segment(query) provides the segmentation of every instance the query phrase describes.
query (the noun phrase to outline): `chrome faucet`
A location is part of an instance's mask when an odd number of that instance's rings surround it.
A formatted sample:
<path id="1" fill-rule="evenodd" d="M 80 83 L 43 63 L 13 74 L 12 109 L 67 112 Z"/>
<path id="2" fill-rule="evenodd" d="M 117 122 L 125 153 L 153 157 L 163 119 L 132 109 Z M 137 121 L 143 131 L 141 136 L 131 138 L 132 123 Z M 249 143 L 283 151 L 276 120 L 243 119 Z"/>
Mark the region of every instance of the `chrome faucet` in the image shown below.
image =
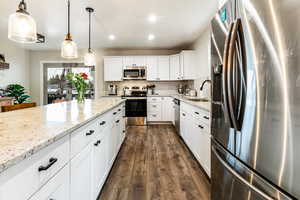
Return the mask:
<path id="1" fill-rule="evenodd" d="M 205 84 L 206 83 L 211 83 L 211 80 L 207 80 L 203 81 L 203 82 L 200 88 L 200 91 L 202 91 Z"/>

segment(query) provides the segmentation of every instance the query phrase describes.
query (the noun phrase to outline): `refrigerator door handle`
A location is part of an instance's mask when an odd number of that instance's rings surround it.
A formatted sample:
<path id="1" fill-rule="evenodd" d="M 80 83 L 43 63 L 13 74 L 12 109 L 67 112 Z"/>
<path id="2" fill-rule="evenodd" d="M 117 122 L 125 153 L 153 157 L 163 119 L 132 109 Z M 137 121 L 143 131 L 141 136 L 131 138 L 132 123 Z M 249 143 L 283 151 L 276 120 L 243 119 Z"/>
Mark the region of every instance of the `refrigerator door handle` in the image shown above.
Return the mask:
<path id="1" fill-rule="evenodd" d="M 239 44 L 239 39 L 243 39 L 241 37 L 243 33 L 241 33 L 241 20 L 237 19 L 234 25 L 231 38 L 229 43 L 228 64 L 227 63 L 228 69 L 227 77 L 228 91 L 228 99 L 229 105 L 230 115 L 234 129 L 240 131 L 241 129 L 241 124 L 239 118 L 243 106 L 241 104 L 244 102 L 240 102 L 243 100 L 243 91 L 241 91 L 243 88 L 243 82 L 244 76 L 244 72 L 243 68 L 236 68 L 237 62 L 239 62 L 236 56 L 241 52 L 240 58 L 241 58 L 243 62 L 242 64 L 245 64 L 243 56 L 245 55 L 244 53 L 243 40 Z M 242 63 L 238 63 L 239 66 Z"/>
<path id="2" fill-rule="evenodd" d="M 216 157 L 225 168 L 237 178 L 243 183 L 253 190 L 254 191 L 264 197 L 265 199 L 270 200 L 275 200 L 275 199 L 259 189 L 250 183 L 246 180 L 233 169 L 227 162 L 223 160 L 219 154 L 214 146 L 212 146 L 212 150 Z"/>
<path id="3" fill-rule="evenodd" d="M 225 44 L 223 60 L 222 86 L 223 93 L 224 111 L 225 120 L 228 121 L 229 124 L 232 129 L 233 127 L 233 125 L 229 108 L 228 103 L 228 88 L 227 84 L 228 84 L 227 78 L 228 68 L 228 58 L 229 48 L 229 44 L 231 40 L 232 33 L 234 25 L 234 23 L 231 23 L 229 29 L 228 35 L 226 39 Z"/>

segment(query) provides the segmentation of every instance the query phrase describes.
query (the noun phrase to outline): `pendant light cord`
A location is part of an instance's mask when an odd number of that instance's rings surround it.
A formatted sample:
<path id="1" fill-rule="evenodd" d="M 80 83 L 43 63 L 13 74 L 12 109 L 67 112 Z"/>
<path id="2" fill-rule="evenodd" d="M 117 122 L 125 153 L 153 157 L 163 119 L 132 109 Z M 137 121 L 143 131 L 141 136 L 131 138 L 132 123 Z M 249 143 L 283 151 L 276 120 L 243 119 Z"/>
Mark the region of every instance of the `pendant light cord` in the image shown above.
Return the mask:
<path id="1" fill-rule="evenodd" d="M 91 49 L 91 12 L 89 12 L 89 48 L 88 50 L 90 53 Z"/>
<path id="2" fill-rule="evenodd" d="M 70 1 L 68 0 L 68 35 L 70 35 Z"/>

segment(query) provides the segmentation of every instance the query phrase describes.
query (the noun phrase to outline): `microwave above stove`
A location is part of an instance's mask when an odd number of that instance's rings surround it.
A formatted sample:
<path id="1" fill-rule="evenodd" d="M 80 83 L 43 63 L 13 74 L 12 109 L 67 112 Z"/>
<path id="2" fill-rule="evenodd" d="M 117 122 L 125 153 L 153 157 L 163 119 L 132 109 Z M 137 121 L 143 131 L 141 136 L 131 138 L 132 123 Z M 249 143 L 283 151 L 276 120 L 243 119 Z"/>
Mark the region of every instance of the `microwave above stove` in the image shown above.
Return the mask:
<path id="1" fill-rule="evenodd" d="M 127 67 L 123 69 L 123 80 L 146 80 L 146 67 L 130 66 L 131 67 Z"/>

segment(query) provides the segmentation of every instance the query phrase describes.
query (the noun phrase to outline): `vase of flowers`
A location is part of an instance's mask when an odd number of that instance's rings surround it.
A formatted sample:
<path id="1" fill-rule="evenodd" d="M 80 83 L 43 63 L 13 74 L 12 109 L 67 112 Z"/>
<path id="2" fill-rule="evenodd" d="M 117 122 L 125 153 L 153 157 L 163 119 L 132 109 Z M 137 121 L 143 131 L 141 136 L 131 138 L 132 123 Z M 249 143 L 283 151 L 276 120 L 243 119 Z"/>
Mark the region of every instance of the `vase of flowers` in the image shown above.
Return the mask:
<path id="1" fill-rule="evenodd" d="M 78 93 L 76 98 L 78 102 L 79 103 L 83 103 L 85 99 L 85 95 L 89 82 L 89 78 L 87 74 L 85 73 L 70 73 L 72 72 L 68 73 L 66 77 L 69 82 L 76 88 L 77 92 Z"/>

